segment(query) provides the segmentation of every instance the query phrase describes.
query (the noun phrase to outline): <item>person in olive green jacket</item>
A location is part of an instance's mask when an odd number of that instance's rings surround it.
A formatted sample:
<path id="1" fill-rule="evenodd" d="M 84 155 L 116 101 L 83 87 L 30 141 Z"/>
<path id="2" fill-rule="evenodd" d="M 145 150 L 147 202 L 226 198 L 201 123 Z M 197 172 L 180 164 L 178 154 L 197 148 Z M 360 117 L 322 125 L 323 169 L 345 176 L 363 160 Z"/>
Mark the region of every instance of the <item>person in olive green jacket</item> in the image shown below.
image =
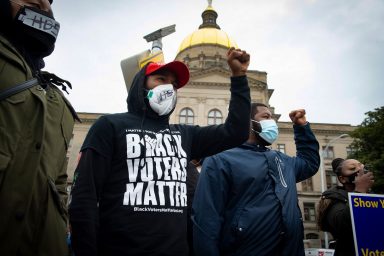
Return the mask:
<path id="1" fill-rule="evenodd" d="M 58 87 L 70 87 L 70 83 L 54 75 L 40 70 L 44 67 L 43 58 L 52 53 L 59 28 L 59 24 L 54 20 L 51 9 L 51 0 L 0 0 L 0 255 L 19 255 L 60 256 L 69 254 L 66 238 L 67 233 L 66 194 L 67 181 L 66 166 L 66 153 L 72 134 L 75 119 L 77 115 Z"/>

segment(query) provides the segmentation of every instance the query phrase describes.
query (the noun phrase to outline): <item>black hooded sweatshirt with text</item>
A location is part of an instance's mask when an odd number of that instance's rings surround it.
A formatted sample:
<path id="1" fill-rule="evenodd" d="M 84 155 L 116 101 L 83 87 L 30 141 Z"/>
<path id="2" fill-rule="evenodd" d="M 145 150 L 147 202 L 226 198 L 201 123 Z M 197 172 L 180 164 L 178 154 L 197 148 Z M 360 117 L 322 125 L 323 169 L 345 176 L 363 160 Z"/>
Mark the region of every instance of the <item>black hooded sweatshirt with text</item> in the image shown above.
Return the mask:
<path id="1" fill-rule="evenodd" d="M 250 104 L 250 93 L 246 76 L 231 77 L 231 97 L 228 116 L 224 124 L 202 127 L 194 125 L 169 125 L 169 116 L 158 116 L 148 105 L 144 98 L 145 66 L 135 77 L 127 100 L 129 112 L 103 116 L 96 121 L 89 131 L 82 147 L 80 160 L 74 175 L 74 183 L 72 188 L 69 212 L 72 231 L 72 243 L 76 256 L 91 255 L 188 255 L 187 232 L 187 200 L 193 200 L 187 198 L 186 173 L 187 164 L 190 160 L 203 158 L 242 144 L 248 138 L 249 132 Z"/>

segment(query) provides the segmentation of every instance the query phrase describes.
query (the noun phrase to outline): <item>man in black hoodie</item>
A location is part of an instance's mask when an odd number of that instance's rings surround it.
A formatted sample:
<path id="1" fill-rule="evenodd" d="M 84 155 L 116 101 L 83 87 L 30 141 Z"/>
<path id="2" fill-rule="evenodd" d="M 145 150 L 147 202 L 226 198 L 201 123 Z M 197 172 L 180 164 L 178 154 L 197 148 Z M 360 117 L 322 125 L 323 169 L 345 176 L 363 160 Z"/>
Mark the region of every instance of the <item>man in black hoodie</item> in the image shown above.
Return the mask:
<path id="1" fill-rule="evenodd" d="M 189 81 L 189 69 L 181 62 L 175 61 L 164 65 L 155 63 L 151 63 L 142 68 L 135 77 L 128 96 L 128 113 L 103 116 L 92 126 L 82 146 L 80 159 L 75 174 L 70 206 L 70 221 L 72 229 L 72 242 L 76 256 L 93 255 L 188 255 L 187 228 L 187 201 L 186 170 L 188 162 L 193 159 L 199 159 L 242 144 L 249 137 L 250 93 L 246 76 L 246 72 L 249 65 L 249 55 L 244 51 L 230 48 L 227 55 L 228 64 L 232 72 L 231 83 L 231 98 L 227 120 L 224 124 L 202 127 L 190 125 L 169 125 L 169 118 L 176 104 L 176 91 Z"/>

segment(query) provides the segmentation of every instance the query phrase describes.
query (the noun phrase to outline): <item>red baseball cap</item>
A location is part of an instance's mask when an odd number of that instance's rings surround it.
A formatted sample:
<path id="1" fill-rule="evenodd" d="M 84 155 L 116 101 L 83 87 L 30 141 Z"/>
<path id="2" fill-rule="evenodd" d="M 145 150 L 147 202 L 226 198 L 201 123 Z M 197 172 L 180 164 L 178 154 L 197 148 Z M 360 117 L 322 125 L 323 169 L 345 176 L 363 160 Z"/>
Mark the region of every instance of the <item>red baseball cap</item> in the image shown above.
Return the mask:
<path id="1" fill-rule="evenodd" d="M 182 62 L 180 61 L 172 61 L 174 62 L 164 63 L 159 63 L 153 62 L 149 63 L 146 69 L 145 76 L 150 75 L 156 71 L 163 70 L 167 70 L 175 74 L 177 81 L 177 86 L 176 88 L 178 89 L 184 86 L 189 80 L 189 70 L 187 66 Z"/>

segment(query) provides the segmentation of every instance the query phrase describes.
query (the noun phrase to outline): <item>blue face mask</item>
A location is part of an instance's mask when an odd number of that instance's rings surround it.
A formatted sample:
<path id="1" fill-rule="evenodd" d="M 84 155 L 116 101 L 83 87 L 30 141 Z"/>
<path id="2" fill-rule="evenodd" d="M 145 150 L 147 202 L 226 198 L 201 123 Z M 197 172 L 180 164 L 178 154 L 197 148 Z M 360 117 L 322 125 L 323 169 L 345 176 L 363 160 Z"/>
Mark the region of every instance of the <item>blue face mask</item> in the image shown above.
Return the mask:
<path id="1" fill-rule="evenodd" d="M 251 119 L 252 123 L 253 122 L 259 123 L 261 127 L 261 131 L 256 131 L 253 127 L 252 130 L 253 131 L 256 133 L 264 140 L 268 143 L 271 144 L 278 138 L 278 127 L 275 121 L 272 119 L 257 121 Z"/>

